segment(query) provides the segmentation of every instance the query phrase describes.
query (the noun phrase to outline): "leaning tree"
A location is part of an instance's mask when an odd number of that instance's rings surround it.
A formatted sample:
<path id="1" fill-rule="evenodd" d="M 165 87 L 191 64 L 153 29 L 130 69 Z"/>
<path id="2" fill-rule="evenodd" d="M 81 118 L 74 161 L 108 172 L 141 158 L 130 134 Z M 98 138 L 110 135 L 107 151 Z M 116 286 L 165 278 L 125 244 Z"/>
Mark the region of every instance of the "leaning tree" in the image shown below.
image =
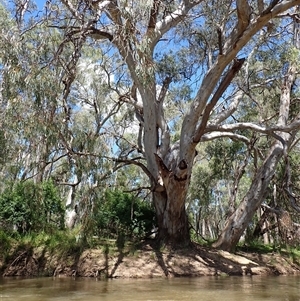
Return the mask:
<path id="1" fill-rule="evenodd" d="M 300 0 L 272 1 L 225 0 L 221 1 L 186 0 L 178 1 L 149 0 L 139 2 L 118 0 L 97 1 L 79 0 L 47 1 L 46 10 L 48 21 L 51 25 L 65 32 L 65 39 L 61 47 L 68 47 L 69 43 L 75 44 L 72 56 L 75 61 L 73 66 L 71 60 L 63 81 L 67 90 L 71 87 L 76 70 L 76 58 L 78 58 L 83 44 L 95 42 L 95 47 L 108 49 L 105 55 L 119 55 L 123 65 L 124 74 L 116 73 L 115 82 L 126 78 L 127 88 L 123 86 L 115 90 L 119 96 L 120 103 L 130 106 L 139 122 L 139 133 L 136 143 L 132 145 L 127 157 L 123 155 L 117 162 L 126 164 L 130 162 L 140 167 L 149 178 L 159 231 L 158 236 L 160 241 L 177 246 L 189 245 L 190 239 L 185 204 L 198 143 L 219 137 L 230 137 L 250 143 L 250 141 L 238 131 L 244 129 L 266 133 L 273 137 L 274 141 L 269 153 L 258 172 L 246 196 L 237 210 L 232 216 L 215 246 L 229 250 L 236 244 L 252 216 L 255 209 L 262 201 L 278 160 L 288 149 L 291 139 L 287 132 L 291 130 L 293 135 L 300 125 L 299 117 L 288 123 L 286 105 L 290 101 L 288 93 L 295 76 L 295 66 L 290 66 L 286 71 L 280 101 L 278 122 L 272 126 L 260 125 L 255 122 L 237 123 L 231 116 L 242 102 L 244 93 L 233 80 L 237 74 L 244 66 L 252 49 L 263 33 L 263 39 L 269 39 L 268 31 L 272 27 L 288 23 L 287 19 L 295 17 L 292 8 L 300 4 Z M 171 121 L 167 118 L 166 101 L 184 80 L 192 92 L 186 103 L 181 115 Z M 225 93 L 232 93 L 232 98 L 220 109 L 218 103 Z M 175 136 L 171 129 L 176 122 L 180 124 L 178 132 Z"/>
<path id="2" fill-rule="evenodd" d="M 256 167 L 251 185 L 248 191 L 234 212 L 228 219 L 222 232 L 214 246 L 227 250 L 233 250 L 238 242 L 245 229 L 251 221 L 255 212 L 270 193 L 276 193 L 268 188 L 275 174 L 279 161 L 283 162 L 284 175 L 283 192 L 291 202 L 291 208 L 295 209 L 293 203 L 295 199 L 292 189 L 296 183 L 293 183 L 291 176 L 289 152 L 295 148 L 299 138 L 299 125 L 298 96 L 299 92 L 297 75 L 299 71 L 299 48 L 300 44 L 299 35 L 299 8 L 297 8 L 292 15 L 292 19 L 282 28 L 276 32 L 285 32 L 286 36 L 290 36 L 288 40 L 282 35 L 277 41 L 277 45 L 272 49 L 277 51 L 272 54 L 272 61 L 278 61 L 274 64 L 269 60 L 271 69 L 263 71 L 269 73 L 269 76 L 263 79 L 273 83 L 268 87 L 270 95 L 265 94 L 257 104 L 258 109 L 263 112 L 264 117 L 260 116 L 260 123 L 265 123 L 262 128 L 258 121 L 257 124 L 249 123 L 245 122 L 240 124 L 239 129 L 253 129 L 257 133 L 269 134 L 274 139 L 269 139 L 268 147 L 264 152 L 260 152 L 261 160 L 260 166 Z M 247 93 L 249 97 L 253 97 L 258 84 L 260 84 L 258 76 L 255 84 L 250 80 L 248 81 L 249 87 Z M 225 128 L 238 126 L 238 123 L 234 125 L 225 125 Z M 256 70 L 257 76 L 260 71 Z M 263 52 L 268 53 L 266 49 Z M 271 104 L 270 108 L 267 102 Z M 258 51 L 262 52 L 263 48 Z"/>

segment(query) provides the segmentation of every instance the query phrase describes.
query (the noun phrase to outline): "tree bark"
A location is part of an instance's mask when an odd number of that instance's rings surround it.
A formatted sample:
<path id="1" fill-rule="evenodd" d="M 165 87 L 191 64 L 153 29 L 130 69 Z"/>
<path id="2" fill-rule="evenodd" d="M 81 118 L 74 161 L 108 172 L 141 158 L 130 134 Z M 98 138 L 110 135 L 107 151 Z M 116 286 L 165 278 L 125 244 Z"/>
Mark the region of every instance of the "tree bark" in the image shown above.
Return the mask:
<path id="1" fill-rule="evenodd" d="M 182 193 L 182 188 L 180 188 L 180 185 L 172 185 L 173 191 L 172 195 L 168 195 L 165 191 L 161 192 L 153 192 L 153 201 L 156 209 L 156 213 L 158 228 L 158 237 L 157 237 L 159 245 L 169 245 L 173 248 L 183 248 L 189 246 L 191 242 L 189 232 L 188 220 L 185 208 L 185 198 L 181 197 Z"/>
<path id="2" fill-rule="evenodd" d="M 159 244 L 169 245 L 174 248 L 184 248 L 190 244 L 190 240 L 188 220 L 186 213 L 185 203 L 189 185 L 190 184 L 191 164 L 188 165 L 183 162 L 176 163 L 172 161 L 173 155 L 176 155 L 176 150 L 173 149 L 173 152 L 169 153 L 169 156 L 165 156 L 164 162 L 161 157 L 156 154 L 155 156 L 157 165 L 159 172 L 159 177 L 158 181 L 159 185 L 157 185 L 153 193 L 153 201 L 156 211 L 158 229 L 158 240 Z M 176 171 L 178 169 L 184 171 L 185 176 L 179 177 Z"/>

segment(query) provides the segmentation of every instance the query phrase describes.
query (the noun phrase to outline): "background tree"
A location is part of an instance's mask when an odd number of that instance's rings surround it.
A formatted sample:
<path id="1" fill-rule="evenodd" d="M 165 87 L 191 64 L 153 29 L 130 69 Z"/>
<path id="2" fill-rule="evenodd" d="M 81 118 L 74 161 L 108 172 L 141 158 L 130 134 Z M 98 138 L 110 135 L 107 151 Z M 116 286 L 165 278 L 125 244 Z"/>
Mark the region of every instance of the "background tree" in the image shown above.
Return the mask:
<path id="1" fill-rule="evenodd" d="M 108 108 L 98 104 L 100 99 L 108 93 L 103 88 L 106 83 L 97 86 L 96 91 L 89 87 L 91 79 L 96 80 L 100 78 L 104 80 L 96 70 L 89 68 L 97 65 L 92 61 L 80 60 L 78 68 L 78 76 L 72 92 L 66 90 L 63 81 L 67 69 L 66 58 L 72 57 L 72 48 L 59 49 L 64 40 L 61 32 L 45 25 L 45 20 L 31 19 L 20 22 L 11 17 L 8 10 L 1 6 L 1 34 L 1 142 L 3 154 L 1 152 L 2 192 L 12 185 L 26 185 L 18 183 L 31 179 L 38 185 L 51 179 L 60 187 L 61 200 L 69 207 L 74 208 L 75 202 L 79 202 L 91 187 L 97 186 L 98 180 L 103 173 L 110 174 L 110 167 L 101 155 L 93 153 L 94 148 L 103 148 L 109 154 L 108 140 L 103 139 L 102 127 L 110 112 L 114 113 L 117 106 Z M 103 56 L 94 53 L 94 61 L 98 60 Z M 67 92 L 69 99 L 67 105 L 63 98 Z M 87 90 L 94 96 L 86 95 Z M 80 187 L 76 196 L 75 188 Z M 85 72 L 85 80 L 83 77 L 81 72 Z M 88 53 L 89 47 L 84 50 Z M 29 14 L 25 8 L 24 13 Z M 59 53 L 59 59 L 55 59 Z M 92 118 L 96 121 L 91 123 Z"/>

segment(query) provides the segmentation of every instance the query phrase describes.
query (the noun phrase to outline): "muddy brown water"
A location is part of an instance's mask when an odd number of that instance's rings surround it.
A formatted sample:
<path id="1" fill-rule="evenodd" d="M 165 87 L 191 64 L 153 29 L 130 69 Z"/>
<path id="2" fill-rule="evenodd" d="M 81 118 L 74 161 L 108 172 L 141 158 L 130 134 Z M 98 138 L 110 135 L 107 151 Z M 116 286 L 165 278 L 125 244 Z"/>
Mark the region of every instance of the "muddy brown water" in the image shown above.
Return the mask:
<path id="1" fill-rule="evenodd" d="M 98 301 L 102 300 L 109 301 L 136 301 L 142 300 L 151 301 L 158 300 L 163 301 L 184 300 L 193 301 L 236 301 L 256 301 L 269 300 L 300 301 L 300 277 L 294 276 L 262 277 L 256 276 L 254 277 L 210 277 L 188 278 L 160 279 L 124 279 L 102 280 L 79 278 L 42 278 L 24 279 L 0 278 L 0 301 L 65 301 L 69 300 L 86 301 Z"/>

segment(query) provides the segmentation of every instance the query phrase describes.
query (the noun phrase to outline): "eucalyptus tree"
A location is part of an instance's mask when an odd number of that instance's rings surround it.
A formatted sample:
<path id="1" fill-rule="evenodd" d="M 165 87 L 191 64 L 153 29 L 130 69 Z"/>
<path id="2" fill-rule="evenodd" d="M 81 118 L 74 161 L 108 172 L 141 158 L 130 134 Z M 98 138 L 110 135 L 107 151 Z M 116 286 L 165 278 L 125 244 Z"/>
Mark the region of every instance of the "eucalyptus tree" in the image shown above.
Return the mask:
<path id="1" fill-rule="evenodd" d="M 46 25 L 48 19 L 31 18 L 25 6 L 22 14 L 17 5 L 13 10 L 20 12 L 19 17 L 4 6 L 0 6 L 1 20 L 0 24 L 1 36 L 0 60 L 1 84 L 1 129 L 0 133 L 1 153 L 1 183 L 5 189 L 5 183 L 12 185 L 20 181 L 31 179 L 37 184 L 49 179 L 53 180 L 60 188 L 61 195 L 67 205 L 74 206 L 75 201 L 84 200 L 90 189 L 97 187 L 103 178 L 108 178 L 111 172 L 111 165 L 106 162 L 104 152 L 107 157 L 110 152 L 110 145 L 108 140 L 103 138 L 103 126 L 108 119 L 118 111 L 119 104 L 112 105 L 112 96 L 108 97 L 107 81 L 103 75 L 105 67 L 110 64 L 102 64 L 101 71 L 95 63 L 105 59 L 102 53 L 94 52 L 92 58 L 85 59 L 85 55 L 90 49 L 86 44 L 82 52 L 82 58 L 72 56 L 76 43 L 62 49 L 60 45 L 65 41 L 61 31 Z M 76 67 L 77 74 L 71 91 L 65 81 L 75 63 L 79 62 Z M 104 150 L 102 154 L 93 152 L 95 148 Z M 105 106 L 103 99 L 110 99 L 109 106 Z M 91 81 L 98 82 L 97 86 L 91 86 Z M 25 2 L 33 9 L 33 4 Z M 79 191 L 77 196 L 75 189 Z"/>
<path id="2" fill-rule="evenodd" d="M 118 89 L 119 100 L 131 105 L 136 117 L 139 121 L 139 135 L 136 143 L 131 145 L 132 150 L 120 159 L 123 163 L 129 161 L 142 168 L 149 178 L 159 229 L 158 240 L 175 245 L 187 245 L 190 241 L 185 205 L 197 145 L 210 139 L 226 136 L 241 140 L 246 143 L 250 143 L 249 139 L 238 131 L 244 129 L 261 132 L 271 135 L 275 139 L 270 152 L 259 171 L 242 203 L 244 207 L 239 209 L 233 214 L 216 246 L 230 250 L 235 244 L 251 218 L 254 209 L 261 203 L 276 164 L 290 142 L 287 131 L 295 132 L 299 127 L 299 118 L 287 124 L 287 115 L 288 91 L 295 75 L 295 66 L 288 69 L 285 74 L 287 79 L 283 84 L 277 124 L 258 124 L 256 120 L 245 123 L 237 122 L 231 117 L 233 113 L 242 103 L 244 91 L 238 88 L 237 82 L 232 83 L 234 77 L 242 68 L 251 50 L 260 40 L 261 34 L 266 41 L 270 38 L 268 31 L 271 27 L 285 25 L 288 19 L 295 16 L 291 9 L 300 4 L 299 0 L 281 1 L 247 1 L 243 0 L 231 1 L 160 1 L 156 0 L 139 2 L 129 1 L 90 1 L 62 0 L 49 3 L 48 10 L 52 16 L 54 25 L 65 32 L 65 45 L 70 41 L 75 44 L 74 51 L 79 57 L 83 43 L 97 42 L 94 48 L 112 46 L 108 54 L 118 57 L 117 61 L 123 61 L 124 76 L 117 77 L 127 82 L 128 90 Z M 186 101 L 186 106 L 172 122 L 167 118 L 165 100 L 171 95 L 167 92 L 185 83 L 189 84 L 191 93 Z M 217 105 L 226 90 L 230 85 L 229 93 L 232 95 L 222 107 Z M 179 135 L 173 135 L 170 129 L 176 121 L 180 123 Z M 72 68 L 65 80 L 66 87 L 70 87 L 73 80 Z M 64 8 L 60 14 L 59 8 L 62 3 Z"/>
<path id="3" fill-rule="evenodd" d="M 35 22 L 30 18 L 26 24 L 13 18 L 7 8 L 1 6 L 2 17 L 1 21 L 1 51 L 0 55 L 1 63 L 1 126 L 4 132 L 6 146 L 5 179 L 13 181 L 19 179 L 33 178 L 36 183 L 48 178 L 51 170 L 51 158 L 58 148 L 57 141 L 57 136 L 52 129 L 59 118 L 57 100 L 60 89 L 59 84 L 55 80 L 59 75 L 59 69 L 47 70 L 46 66 L 54 50 L 55 43 L 59 41 L 59 32 L 46 30 L 42 23 Z"/>
<path id="4" fill-rule="evenodd" d="M 253 83 L 250 78 L 248 84 L 249 85 L 248 96 L 257 101 L 256 105 L 262 112 L 258 115 L 260 118 L 257 123 L 263 123 L 265 129 L 275 129 L 269 133 L 274 139 L 269 143 L 265 141 L 265 150 L 259 152 L 261 162 L 256 165 L 256 169 L 253 173 L 253 179 L 248 191 L 233 214 L 228 219 L 219 239 L 215 242 L 214 246 L 228 250 L 232 250 L 236 245 L 240 237 L 256 211 L 269 193 L 268 187 L 273 178 L 280 160 L 284 158 L 286 172 L 285 181 L 285 190 L 288 195 L 292 195 L 292 188 L 293 184 L 290 177 L 288 152 L 293 148 L 298 140 L 297 138 L 299 129 L 299 112 L 293 112 L 293 108 L 298 99 L 295 96 L 295 88 L 297 91 L 297 80 L 299 52 L 299 43 L 298 10 L 295 10 L 294 20 L 283 28 L 279 27 L 273 33 L 272 46 L 268 45 L 273 50 L 272 61 L 268 66 L 262 66 L 257 71 L 257 77 Z M 268 83 L 267 88 L 263 88 L 264 97 L 258 98 L 254 91 L 257 87 L 261 91 L 261 74 L 265 74 L 264 80 Z M 290 40 L 283 43 L 275 37 L 279 34 L 282 40 L 283 34 L 290 37 Z M 248 127 L 247 123 L 241 123 L 239 128 L 249 129 L 253 128 L 253 123 Z M 258 125 L 257 132 L 266 133 L 266 130 L 260 131 L 262 127 Z M 261 48 L 258 55 L 263 55 L 265 49 Z M 282 63 L 278 67 L 278 61 Z"/>
<path id="5" fill-rule="evenodd" d="M 268 206 L 285 208 L 287 211 L 287 205 L 281 200 L 291 198 L 290 202 L 289 211 L 293 211 L 294 196 L 289 193 L 290 187 L 296 187 L 296 171 L 290 176 L 289 158 L 288 153 L 293 153 L 299 138 L 298 129 L 293 130 L 285 129 L 289 134 L 282 133 L 290 138 L 286 142 L 274 132 L 266 132 L 261 126 L 254 130 L 253 125 L 263 125 L 271 128 L 278 123 L 279 115 L 285 115 L 287 124 L 297 121 L 299 89 L 298 85 L 297 72 L 299 50 L 296 42 L 297 28 L 296 18 L 291 19 L 283 27 L 279 26 L 279 20 L 274 21 L 258 35 L 258 41 L 249 53 L 247 61 L 238 79 L 239 86 L 244 94 L 239 107 L 232 116 L 237 123 L 218 126 L 219 129 L 228 129 L 233 126 L 237 126 L 238 132 L 248 139 L 247 148 L 247 154 L 242 154 L 241 164 L 233 178 L 234 184 L 230 190 L 228 219 L 225 223 L 225 228 L 218 241 L 213 245 L 228 249 L 234 248 L 245 228 L 240 225 L 248 226 L 255 212 L 260 212 L 260 203 L 264 201 L 263 210 Z M 216 156 L 219 170 L 218 175 L 223 179 L 222 172 L 227 165 L 236 165 L 242 149 L 235 151 L 235 158 L 225 164 L 220 156 Z M 283 148 L 275 157 L 272 151 L 275 138 Z M 288 66 L 295 68 L 294 73 L 289 82 L 287 75 L 289 71 Z M 263 179 L 269 175 L 264 187 L 260 189 L 258 179 Z M 245 185 L 240 188 L 239 179 L 244 183 L 247 177 L 248 194 L 245 193 Z M 226 181 L 230 179 L 231 168 L 227 172 Z M 225 146 L 220 151 L 229 156 Z M 240 231 L 236 236 L 235 241 L 233 241 L 235 231 Z M 215 149 L 209 150 L 209 155 L 215 153 Z M 283 95 L 285 86 L 287 96 Z M 239 209 L 243 214 L 237 216 Z M 290 97 L 290 103 L 284 100 Z M 222 236 L 227 232 L 227 239 Z M 236 224 L 232 223 L 234 216 Z M 248 229 L 249 234 L 254 229 Z M 239 199 L 235 199 L 238 193 Z M 222 206 L 228 206 L 224 202 Z M 269 39 L 265 40 L 268 34 Z M 296 11 L 294 16 L 298 16 Z M 241 198 L 241 203 L 237 206 Z M 216 144 L 221 143 L 217 140 Z M 264 176 L 260 175 L 265 172 Z M 213 187 L 209 186 L 212 191 Z M 276 189 L 272 189 L 273 185 Z"/>

